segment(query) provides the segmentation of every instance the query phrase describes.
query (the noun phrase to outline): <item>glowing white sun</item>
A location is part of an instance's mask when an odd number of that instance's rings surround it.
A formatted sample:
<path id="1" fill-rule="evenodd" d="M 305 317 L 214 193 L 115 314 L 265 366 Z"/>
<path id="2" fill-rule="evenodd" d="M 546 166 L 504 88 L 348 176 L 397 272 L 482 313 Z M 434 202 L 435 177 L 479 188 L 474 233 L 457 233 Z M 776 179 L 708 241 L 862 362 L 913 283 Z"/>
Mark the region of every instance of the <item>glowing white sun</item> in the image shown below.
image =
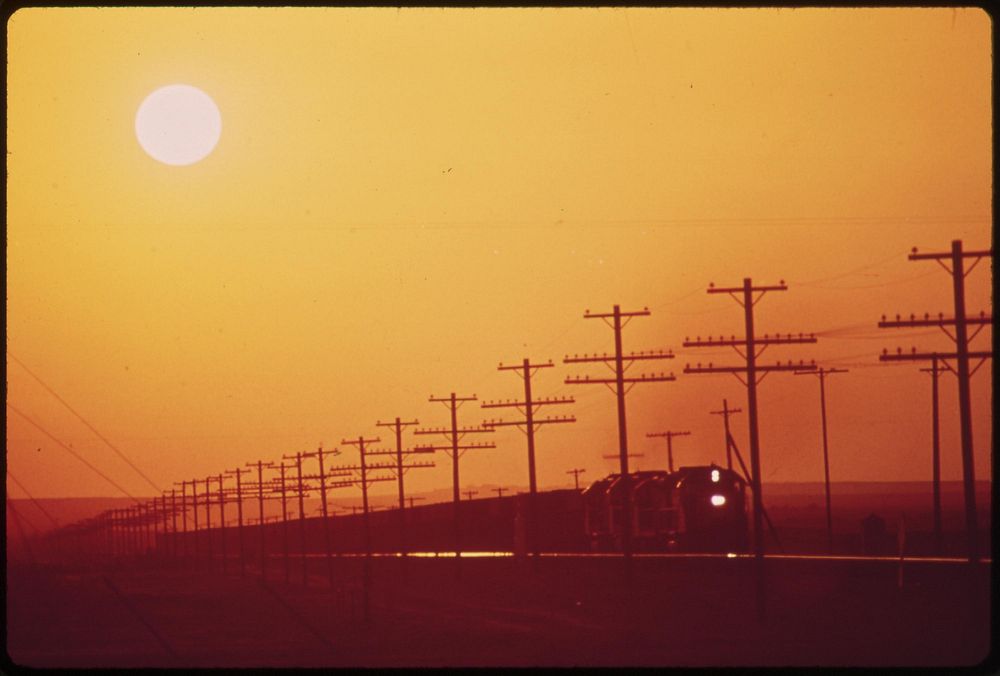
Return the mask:
<path id="1" fill-rule="evenodd" d="M 214 101 L 203 91 L 193 86 L 182 84 L 174 84 L 159 88 L 148 95 L 138 108 L 135 121 L 136 136 L 141 147 L 154 159 L 170 165 L 189 165 L 199 161 L 211 153 L 220 138 L 221 130 L 221 115 Z"/>

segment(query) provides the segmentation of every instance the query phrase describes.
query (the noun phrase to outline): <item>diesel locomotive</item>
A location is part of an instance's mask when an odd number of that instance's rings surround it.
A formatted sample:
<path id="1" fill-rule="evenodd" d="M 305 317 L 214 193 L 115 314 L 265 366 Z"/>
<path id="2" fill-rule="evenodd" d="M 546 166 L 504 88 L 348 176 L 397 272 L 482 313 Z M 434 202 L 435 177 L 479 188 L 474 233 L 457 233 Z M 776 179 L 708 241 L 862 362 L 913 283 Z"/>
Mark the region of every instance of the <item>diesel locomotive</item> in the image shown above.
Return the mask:
<path id="1" fill-rule="evenodd" d="M 632 541 L 634 551 L 739 552 L 748 550 L 747 497 L 747 482 L 736 473 L 714 465 L 682 467 L 675 472 L 657 471 L 637 471 L 629 474 L 633 494 Z M 621 474 L 611 474 L 593 484 L 583 491 L 585 529 L 591 551 L 621 551 L 625 512 L 625 484 Z"/>

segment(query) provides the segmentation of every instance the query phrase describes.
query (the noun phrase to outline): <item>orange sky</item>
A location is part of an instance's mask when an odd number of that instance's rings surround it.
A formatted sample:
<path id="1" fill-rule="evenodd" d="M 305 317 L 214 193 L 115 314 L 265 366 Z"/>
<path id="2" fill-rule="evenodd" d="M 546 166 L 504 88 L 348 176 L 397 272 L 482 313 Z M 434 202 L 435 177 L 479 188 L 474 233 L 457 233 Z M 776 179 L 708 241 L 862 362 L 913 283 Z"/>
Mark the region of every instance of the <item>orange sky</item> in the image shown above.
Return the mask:
<path id="1" fill-rule="evenodd" d="M 852 370 L 826 382 L 833 480 L 930 479 L 930 379 L 914 366 L 878 367 L 881 348 L 950 349 L 941 331 L 877 330 L 881 313 L 952 312 L 951 280 L 935 263 L 906 261 L 910 247 L 943 252 L 955 238 L 976 249 L 991 247 L 990 17 L 979 9 L 758 10 L 682 9 L 78 9 L 20 9 L 8 22 L 7 336 L 9 350 L 161 486 L 379 431 L 374 422 L 398 416 L 441 427 L 449 414 L 427 396 L 476 393 L 482 399 L 519 397 L 520 379 L 495 367 L 523 358 L 557 361 L 534 380 L 537 396 L 574 395 L 578 403 L 549 412 L 576 415 L 577 424 L 547 427 L 538 438 L 539 484 L 566 484 L 573 466 L 593 480 L 616 468 L 617 436 L 614 396 L 602 387 L 564 385 L 566 375 L 602 374 L 601 366 L 563 366 L 564 354 L 612 350 L 612 331 L 582 312 L 651 308 L 625 330 L 625 350 L 673 348 L 676 382 L 639 386 L 628 396 L 629 438 L 639 469 L 664 466 L 664 444 L 645 433 L 682 428 L 693 434 L 674 443 L 678 465 L 725 460 L 718 409 L 724 397 L 746 411 L 745 390 L 734 377 L 682 375 L 685 362 L 738 363 L 734 351 L 682 349 L 685 336 L 742 333 L 742 311 L 729 297 L 705 294 L 706 285 L 788 281 L 789 291 L 767 295 L 756 307 L 758 332 L 835 331 L 812 346 L 772 347 L 764 359 L 811 359 Z M 773 374 L 760 387 L 762 464 L 764 481 L 817 481 L 823 479 L 817 379 Z M 200 87 L 219 104 L 223 132 L 215 152 L 194 166 L 164 166 L 145 154 L 133 133 L 136 109 L 150 91 L 177 81 Z M 121 494 L 7 407 L 7 460 L 10 471 L 36 496 L 92 496 Z M 17 364 L 7 360 L 8 401 L 135 495 L 150 495 L 149 486 Z M 498 447 L 462 456 L 462 484 L 527 485 L 525 441 L 510 428 L 492 436 Z M 990 363 L 972 381 L 977 477 L 991 473 Z M 942 378 L 943 478 L 960 478 L 955 378 Z M 967 277 L 968 311 L 992 310 L 988 261 Z M 450 459 L 439 453 L 437 468 L 407 475 L 413 492 L 451 486 Z M 494 414 L 468 403 L 460 422 L 474 425 Z M 745 412 L 733 419 L 735 441 L 748 452 Z M 988 328 L 973 345 L 984 350 L 992 338 Z"/>

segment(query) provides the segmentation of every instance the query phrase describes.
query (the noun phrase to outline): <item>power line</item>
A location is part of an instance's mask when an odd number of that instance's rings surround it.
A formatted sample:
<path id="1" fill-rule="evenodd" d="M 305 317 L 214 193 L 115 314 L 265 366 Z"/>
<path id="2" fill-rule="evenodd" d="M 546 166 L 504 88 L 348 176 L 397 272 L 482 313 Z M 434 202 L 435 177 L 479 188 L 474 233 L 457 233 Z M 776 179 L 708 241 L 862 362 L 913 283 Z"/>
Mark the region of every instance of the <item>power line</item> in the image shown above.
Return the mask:
<path id="1" fill-rule="evenodd" d="M 61 527 L 58 521 L 50 514 L 14 476 L 8 468 L 6 472 L 11 479 L 25 494 L 29 499 L 53 524 L 57 528 Z"/>
<path id="2" fill-rule="evenodd" d="M 70 447 L 54 436 L 39 424 L 15 407 L 8 401 L 7 406 L 16 413 L 47 436 L 53 441 L 76 458 L 90 469 L 101 477 L 119 491 L 135 502 L 136 504 L 140 504 L 139 500 L 102 472 L 77 453 Z"/>
<path id="3" fill-rule="evenodd" d="M 34 373 L 19 359 L 8 350 L 7 355 L 17 363 L 49 393 L 77 418 L 100 439 L 107 445 L 138 474 L 158 492 L 162 490 L 144 473 L 121 451 L 105 437 L 90 423 L 81 415 L 76 411 L 49 386 Z"/>

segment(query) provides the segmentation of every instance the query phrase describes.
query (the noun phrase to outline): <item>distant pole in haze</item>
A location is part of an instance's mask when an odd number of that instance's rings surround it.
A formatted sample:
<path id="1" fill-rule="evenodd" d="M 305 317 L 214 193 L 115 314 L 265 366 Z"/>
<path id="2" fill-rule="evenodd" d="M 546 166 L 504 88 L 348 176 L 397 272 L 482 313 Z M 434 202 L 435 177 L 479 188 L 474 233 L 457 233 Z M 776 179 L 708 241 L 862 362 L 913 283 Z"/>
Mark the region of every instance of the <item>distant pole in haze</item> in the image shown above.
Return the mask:
<path id="1" fill-rule="evenodd" d="M 468 501 L 471 501 L 473 496 L 479 493 L 477 492 L 479 491 L 470 490 L 466 490 L 468 491 L 462 491 Z"/>
<path id="2" fill-rule="evenodd" d="M 655 373 L 626 377 L 625 372 L 635 361 L 673 359 L 673 353 L 662 350 L 623 354 L 622 331 L 633 318 L 651 314 L 647 307 L 640 311 L 622 312 L 619 305 L 614 305 L 611 313 L 592 314 L 586 309 L 584 319 L 602 319 L 614 332 L 615 354 L 565 356 L 564 363 L 580 363 L 597 362 L 612 367 L 615 378 L 566 377 L 565 384 L 604 384 L 615 393 L 617 401 L 620 475 L 624 491 L 624 511 L 622 535 L 622 547 L 626 565 L 630 564 L 632 552 L 633 508 L 632 481 L 629 470 L 625 399 L 628 392 L 638 383 L 666 382 L 676 380 L 673 374 Z"/>
<path id="3" fill-rule="evenodd" d="M 176 489 L 171 489 L 171 504 L 172 534 L 171 538 L 172 546 L 172 555 L 175 561 L 178 555 L 177 550 L 177 534 L 178 536 L 177 524 Z"/>
<path id="4" fill-rule="evenodd" d="M 297 476 L 297 486 L 296 490 L 298 498 L 300 549 L 302 572 L 302 582 L 303 586 L 308 586 L 308 572 L 306 550 L 305 520 L 306 516 L 304 506 L 304 502 L 305 490 L 303 481 L 302 466 L 303 453 L 298 452 L 292 456 L 283 456 L 284 459 L 295 459 L 295 464 Z"/>
<path id="5" fill-rule="evenodd" d="M 302 457 L 318 457 L 319 471 L 318 477 L 320 482 L 321 508 L 326 556 L 328 579 L 331 590 L 335 587 L 334 570 L 332 556 L 332 547 L 327 500 L 327 493 L 326 474 L 324 464 L 324 457 L 328 455 L 335 456 L 341 454 L 337 448 L 325 451 L 320 445 L 316 452 L 302 454 Z"/>
<path id="6" fill-rule="evenodd" d="M 938 380 L 942 372 L 939 367 L 939 358 L 935 353 L 932 357 L 932 368 L 919 369 L 923 372 L 930 372 L 932 380 L 932 465 L 933 521 L 935 544 L 935 552 L 940 555 L 943 547 L 941 512 L 940 477 L 939 395 Z"/>
<path id="7" fill-rule="evenodd" d="M 193 526 L 193 533 L 194 565 L 197 568 L 200 562 L 199 539 L 198 533 L 199 529 L 198 507 L 197 498 L 197 480 L 191 480 L 192 500 Z"/>
<path id="8" fill-rule="evenodd" d="M 727 465 L 727 469 L 733 471 L 732 456 L 732 452 L 733 448 L 731 442 L 731 435 L 729 425 L 729 416 L 743 411 L 739 408 L 729 409 L 727 399 L 723 398 L 723 409 L 720 411 L 709 411 L 713 415 L 719 415 L 723 417 L 724 425 L 726 453 Z"/>
<path id="9" fill-rule="evenodd" d="M 822 432 L 826 502 L 827 531 L 828 539 L 828 554 L 834 552 L 833 541 L 829 461 L 827 431 L 827 422 L 825 398 L 825 379 L 828 374 L 848 373 L 848 369 L 829 368 L 821 367 L 813 371 L 797 371 L 793 375 L 815 375 L 819 376 Z"/>
<path id="10" fill-rule="evenodd" d="M 969 344 L 984 327 L 992 324 L 992 316 L 981 311 L 978 317 L 966 316 L 964 279 L 983 258 L 992 258 L 993 250 L 963 251 L 961 240 L 953 240 L 950 252 L 921 254 L 914 248 L 908 260 L 933 260 L 939 264 L 951 275 L 953 284 L 954 316 L 946 319 L 940 312 L 936 319 L 927 314 L 921 319 L 912 314 L 907 322 L 896 315 L 895 322 L 883 316 L 878 328 L 893 328 L 938 326 L 951 338 L 957 347 L 955 353 L 917 353 L 915 349 L 908 355 L 899 350 L 894 354 L 883 351 L 880 361 L 931 361 L 935 356 L 957 376 L 963 468 L 963 479 L 968 561 L 973 564 L 979 559 L 977 506 L 976 508 L 971 408 L 970 378 L 986 360 L 993 357 L 992 351 L 969 352 Z M 970 370 L 970 359 L 979 359 L 979 363 Z M 968 269 L 964 269 L 965 259 L 974 259 Z M 970 337 L 969 326 L 978 326 Z M 955 361 L 954 368 L 948 363 L 947 358 Z M 949 326 L 954 327 L 954 335 L 947 330 Z M 950 269 L 945 261 L 951 261 Z"/>
<path id="11" fill-rule="evenodd" d="M 420 501 L 425 500 L 425 498 L 420 496 L 415 496 L 417 497 L 407 497 L 407 499 L 409 503 L 409 507 L 411 510 L 414 506 L 414 502 L 416 501 Z"/>
<path id="12" fill-rule="evenodd" d="M 674 471 L 674 467 L 672 447 L 672 438 L 680 436 L 686 436 L 690 435 L 690 431 L 664 431 L 666 432 L 652 433 L 647 433 L 647 438 L 665 438 L 667 442 L 668 458 L 668 471 L 673 474 Z"/>
<path id="13" fill-rule="evenodd" d="M 747 387 L 747 395 L 754 524 L 754 550 L 757 563 L 757 609 L 760 620 L 764 618 L 764 571 L 763 502 L 761 490 L 760 450 L 758 426 L 757 385 L 770 373 L 784 371 L 807 371 L 815 369 L 815 364 L 802 362 L 770 365 L 758 364 L 757 359 L 770 345 L 816 343 L 816 337 L 811 334 L 782 334 L 756 336 L 753 310 L 756 303 L 768 292 L 788 290 L 784 282 L 770 286 L 754 286 L 750 278 L 744 278 L 742 287 L 717 288 L 711 283 L 706 291 L 710 294 L 728 293 L 744 310 L 745 333 L 743 337 L 736 336 L 689 340 L 684 340 L 683 347 L 732 347 L 745 361 L 745 365 L 739 366 L 686 365 L 684 373 L 731 373 Z"/>
<path id="14" fill-rule="evenodd" d="M 243 503 L 241 475 L 245 473 L 250 473 L 249 469 L 237 468 L 233 470 L 228 470 L 223 473 L 236 476 L 236 499 L 238 515 L 237 525 L 238 531 L 238 539 L 240 559 L 240 573 L 241 577 L 245 577 L 246 569 L 246 558 L 244 532 Z"/>
<path id="15" fill-rule="evenodd" d="M 574 474 L 575 488 L 578 492 L 580 487 L 579 484 L 579 474 L 584 473 L 587 469 L 575 468 L 565 472 L 568 474 Z"/>
<path id="16" fill-rule="evenodd" d="M 497 487 L 493 489 L 497 494 L 498 498 L 502 499 L 503 495 L 503 494 L 507 489 L 503 487 Z"/>
<path id="17" fill-rule="evenodd" d="M 469 434 L 494 432 L 491 428 L 477 427 L 459 427 L 457 419 L 457 411 L 464 403 L 477 400 L 475 393 L 470 397 L 458 397 L 453 391 L 448 398 L 429 397 L 429 401 L 443 403 L 450 411 L 450 428 L 417 429 L 414 433 L 420 435 L 443 435 L 450 443 L 446 445 L 425 447 L 434 450 L 442 450 L 448 452 L 452 459 L 454 538 L 455 542 L 456 564 L 461 559 L 461 540 L 459 465 L 459 459 L 463 451 L 474 449 L 495 449 L 495 444 L 491 442 L 460 444 L 461 439 Z"/>
<path id="18" fill-rule="evenodd" d="M 210 483 L 212 477 L 206 477 L 204 481 L 205 509 L 206 519 L 205 524 L 207 543 L 207 564 L 206 568 L 211 571 L 212 567 L 213 549 L 211 527 L 211 512 Z"/>
<path id="19" fill-rule="evenodd" d="M 227 555 L 225 523 L 225 502 L 224 475 L 221 473 L 215 477 L 218 483 L 219 510 L 220 520 L 221 562 L 221 569 L 223 574 L 227 574 Z"/>
<path id="20" fill-rule="evenodd" d="M 405 427 L 419 425 L 419 420 L 403 421 L 397 416 L 393 422 L 385 422 L 377 421 L 375 426 L 393 429 L 396 443 L 395 450 L 374 450 L 369 452 L 370 455 L 395 455 L 396 461 L 395 473 L 397 481 L 399 508 L 399 546 L 401 554 L 405 559 L 407 552 L 407 547 L 404 478 L 404 474 L 409 468 L 426 467 L 434 467 L 434 462 L 416 462 L 404 466 L 404 457 L 414 454 L 425 454 L 434 452 L 433 448 L 423 448 L 403 449 L 402 432 Z"/>
<path id="21" fill-rule="evenodd" d="M 531 384 L 532 378 L 541 368 L 550 368 L 554 366 L 551 360 L 547 362 L 532 364 L 528 358 L 524 358 L 521 364 L 504 366 L 501 362 L 498 366 L 499 371 L 513 371 L 522 379 L 524 388 L 524 400 L 515 400 L 483 402 L 482 409 L 507 408 L 516 408 L 524 419 L 512 421 L 494 420 L 485 421 L 482 426 L 494 429 L 503 426 L 515 426 L 526 434 L 527 439 L 529 482 L 529 537 L 532 556 L 537 559 L 539 555 L 539 546 L 537 508 L 537 488 L 535 454 L 535 433 L 542 425 L 558 423 L 571 423 L 577 420 L 572 416 L 560 416 L 541 418 L 535 417 L 542 406 L 575 403 L 572 397 L 533 399 Z"/>
<path id="22" fill-rule="evenodd" d="M 174 482 L 174 485 L 180 485 L 182 489 L 181 502 L 182 534 L 181 543 L 182 555 L 186 560 L 188 553 L 187 522 L 187 502 L 186 491 L 187 481 L 181 481 L 179 482 Z"/>
<path id="23" fill-rule="evenodd" d="M 273 462 L 266 462 L 260 461 L 246 463 L 247 467 L 256 467 L 258 475 L 257 487 L 258 491 L 259 515 L 260 560 L 261 570 L 261 578 L 266 580 L 266 543 L 264 509 L 264 493 L 263 470 L 264 466 L 270 468 L 275 466 Z"/>

